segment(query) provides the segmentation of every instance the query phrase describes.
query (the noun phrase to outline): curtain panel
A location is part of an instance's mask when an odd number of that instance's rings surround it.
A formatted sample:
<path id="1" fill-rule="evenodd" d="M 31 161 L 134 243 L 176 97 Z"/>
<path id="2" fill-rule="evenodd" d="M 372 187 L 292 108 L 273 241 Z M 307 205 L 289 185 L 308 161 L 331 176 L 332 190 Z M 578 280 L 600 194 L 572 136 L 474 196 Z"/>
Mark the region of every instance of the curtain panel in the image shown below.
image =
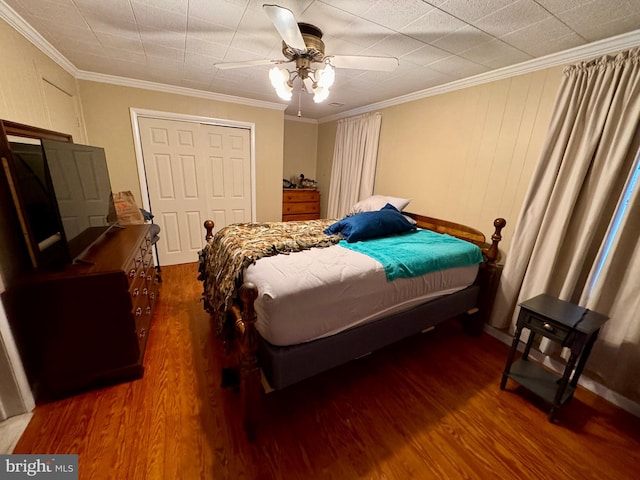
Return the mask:
<path id="1" fill-rule="evenodd" d="M 382 117 L 380 113 L 376 112 L 339 120 L 336 135 L 330 183 L 327 218 L 341 218 L 347 214 L 351 206 L 373 194 L 378 150 L 379 137 Z"/>
<path id="2" fill-rule="evenodd" d="M 640 138 L 640 49 L 636 49 L 567 67 L 558 93 L 546 140 L 519 217 L 501 280 L 490 324 L 499 328 L 514 327 L 517 316 L 516 304 L 540 293 L 547 293 L 608 315 L 610 319 L 603 329 L 586 368 L 606 386 L 635 400 L 640 400 L 640 383 L 636 380 L 640 371 L 640 315 L 638 310 L 640 294 L 640 266 L 638 250 L 640 211 L 637 188 L 628 195 L 637 163 Z M 627 207 L 624 215 L 615 217 L 625 203 Z"/>

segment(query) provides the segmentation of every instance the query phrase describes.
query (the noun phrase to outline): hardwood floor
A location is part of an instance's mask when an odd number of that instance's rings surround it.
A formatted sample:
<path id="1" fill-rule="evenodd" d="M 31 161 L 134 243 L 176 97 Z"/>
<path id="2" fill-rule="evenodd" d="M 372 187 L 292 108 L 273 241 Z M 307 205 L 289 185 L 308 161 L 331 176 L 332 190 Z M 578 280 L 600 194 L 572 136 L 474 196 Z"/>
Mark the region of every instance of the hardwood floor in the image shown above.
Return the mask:
<path id="1" fill-rule="evenodd" d="M 242 433 L 240 413 L 232 409 L 240 396 L 234 391 L 220 389 L 220 367 L 224 358 L 199 299 L 202 287 L 196 280 L 196 264 L 163 267 L 163 284 L 148 343 L 144 378 L 37 407 L 31 422 L 14 453 L 78 453 L 80 479 L 459 479 L 637 479 L 640 462 L 640 421 L 582 388 L 559 414 L 557 424 L 547 423 L 547 407 L 510 382 L 504 392 L 498 387 L 509 347 L 487 335 L 477 338 L 465 336 L 456 321 L 284 390 L 267 394 L 256 444 L 249 444 Z"/>

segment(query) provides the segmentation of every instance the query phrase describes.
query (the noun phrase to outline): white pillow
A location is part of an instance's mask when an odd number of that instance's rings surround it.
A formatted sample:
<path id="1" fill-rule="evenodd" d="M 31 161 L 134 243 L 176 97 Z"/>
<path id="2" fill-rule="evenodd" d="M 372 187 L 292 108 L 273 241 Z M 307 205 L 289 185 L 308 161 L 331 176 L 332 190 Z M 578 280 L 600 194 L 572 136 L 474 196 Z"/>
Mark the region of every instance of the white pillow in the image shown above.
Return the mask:
<path id="1" fill-rule="evenodd" d="M 407 216 L 408 215 L 403 215 L 403 217 L 413 225 L 417 225 L 417 221 L 411 217 Z"/>
<path id="2" fill-rule="evenodd" d="M 377 211 L 383 208 L 388 203 L 394 206 L 397 210 L 401 211 L 410 203 L 411 199 L 379 195 L 374 195 L 358 202 L 352 206 L 348 214 L 351 215 L 358 213 L 373 211 Z"/>

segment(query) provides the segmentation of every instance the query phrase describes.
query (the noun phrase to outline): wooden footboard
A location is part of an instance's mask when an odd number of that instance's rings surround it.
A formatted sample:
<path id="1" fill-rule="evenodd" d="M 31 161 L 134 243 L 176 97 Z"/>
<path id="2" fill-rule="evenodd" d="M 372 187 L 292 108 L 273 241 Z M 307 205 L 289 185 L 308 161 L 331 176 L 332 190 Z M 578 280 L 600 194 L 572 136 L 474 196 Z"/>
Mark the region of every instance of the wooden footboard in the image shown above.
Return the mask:
<path id="1" fill-rule="evenodd" d="M 262 390 L 260 365 L 258 359 L 259 335 L 255 327 L 257 318 L 254 306 L 258 293 L 256 286 L 250 283 L 244 283 L 239 291 L 239 303 L 234 305 L 229 313 L 235 330 L 232 349 L 238 354 L 240 381 L 245 430 L 249 439 L 254 439 L 260 415 Z M 476 282 L 480 287 L 480 296 L 477 303 L 477 309 L 465 320 L 464 327 L 467 333 L 474 336 L 480 335 L 492 307 L 502 267 L 498 264 L 499 256 L 498 245 L 502 238 L 501 233 L 506 224 L 505 218 L 498 218 L 493 222 L 495 230 L 491 238 L 491 243 L 487 243 L 483 233 L 468 226 L 410 213 L 408 215 L 415 219 L 419 227 L 454 236 L 478 245 L 482 250 L 485 260 L 481 265 Z M 208 219 L 204 224 L 206 231 L 206 240 L 209 241 L 213 236 L 214 223 Z"/>

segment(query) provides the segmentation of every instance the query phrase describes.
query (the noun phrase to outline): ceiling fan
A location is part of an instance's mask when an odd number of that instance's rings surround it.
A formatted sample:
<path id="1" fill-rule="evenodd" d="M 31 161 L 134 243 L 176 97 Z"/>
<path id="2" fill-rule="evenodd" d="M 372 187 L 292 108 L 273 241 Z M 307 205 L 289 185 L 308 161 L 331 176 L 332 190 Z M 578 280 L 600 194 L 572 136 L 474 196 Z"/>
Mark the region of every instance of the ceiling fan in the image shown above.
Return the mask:
<path id="1" fill-rule="evenodd" d="M 314 102 L 319 103 L 327 98 L 335 77 L 335 71 L 333 67 L 382 71 L 394 71 L 398 65 L 398 58 L 392 57 L 338 55 L 325 55 L 325 46 L 322 40 L 323 33 L 320 28 L 310 24 L 297 22 L 291 10 L 277 5 L 264 4 L 263 8 L 283 40 L 282 53 L 286 59 L 276 60 L 259 60 L 231 63 L 221 63 L 214 65 L 221 70 L 271 64 L 275 66 L 269 72 L 270 80 L 279 97 L 287 101 L 291 100 L 295 80 L 299 78 L 302 83 L 301 89 L 314 95 Z M 289 70 L 279 66 L 291 62 L 295 62 L 295 70 Z"/>

